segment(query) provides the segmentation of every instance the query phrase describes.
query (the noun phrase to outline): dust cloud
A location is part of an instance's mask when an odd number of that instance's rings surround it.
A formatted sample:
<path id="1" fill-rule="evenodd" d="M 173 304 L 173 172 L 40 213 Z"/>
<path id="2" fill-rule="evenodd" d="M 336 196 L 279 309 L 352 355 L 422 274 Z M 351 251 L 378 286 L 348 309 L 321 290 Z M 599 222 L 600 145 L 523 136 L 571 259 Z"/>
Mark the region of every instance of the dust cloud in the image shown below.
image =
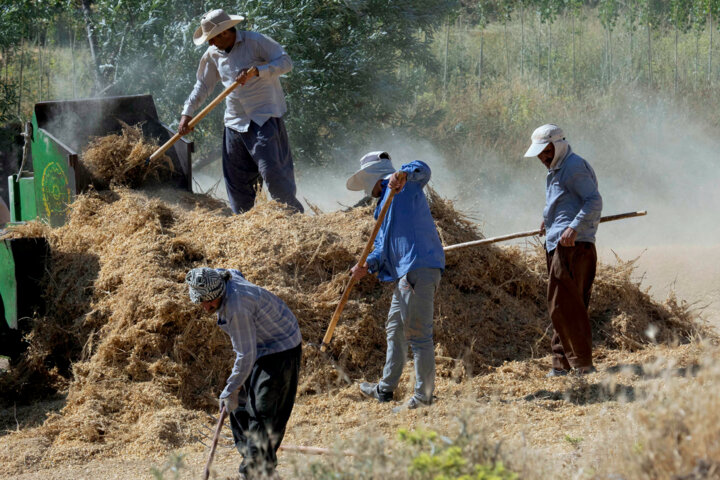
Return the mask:
<path id="1" fill-rule="evenodd" d="M 637 104 L 627 103 L 580 118 L 547 118 L 562 127 L 574 152 L 587 159 L 596 171 L 604 203 L 603 215 L 647 209 L 648 216 L 601 224 L 596 241 L 602 262 L 614 263 L 616 252 L 624 261 L 639 257 L 637 279 L 661 300 L 672 290 L 700 306 L 706 306 L 710 317 L 720 318 L 719 252 L 720 224 L 716 221 L 720 207 L 720 170 L 715 165 L 720 157 L 720 139 L 691 113 L 672 108 L 662 101 Z M 355 204 L 364 194 L 345 190 L 345 180 L 359 167 L 359 160 L 364 153 L 375 150 L 388 151 L 396 168 L 417 158 L 429 164 L 434 174 L 430 184 L 441 195 L 455 201 L 457 208 L 476 221 L 487 237 L 539 228 L 543 208 L 546 170 L 538 159 L 522 157 L 534 126 L 530 126 L 514 158 L 502 157 L 497 151 L 465 149 L 460 158 L 450 157 L 425 139 L 404 138 L 385 132 L 377 132 L 375 143 L 363 150 L 349 153 L 331 168 L 297 168 L 298 198 L 325 211 L 334 211 Z M 195 178 L 208 189 L 223 177 L 219 165 L 213 165 L 211 174 L 201 171 Z M 216 195 L 226 196 L 223 182 L 215 186 Z"/>
<path id="2" fill-rule="evenodd" d="M 720 139 L 686 114 L 676 113 L 657 105 L 643 108 L 628 106 L 623 112 L 606 112 L 598 117 L 598 125 L 587 119 L 547 119 L 562 126 L 574 152 L 587 159 L 596 171 L 604 204 L 603 215 L 639 210 L 649 211 L 645 217 L 604 224 L 599 229 L 598 244 L 610 247 L 646 247 L 658 245 L 716 245 L 720 236 L 720 223 L 716 222 L 720 201 L 720 170 L 714 165 L 720 157 Z M 477 221 L 486 235 L 491 236 L 539 228 L 543 208 L 546 170 L 537 158 L 523 158 L 524 148 L 518 150 L 514 158 L 503 158 L 493 150 L 467 151 L 462 158 L 450 158 L 428 141 L 379 133 L 376 142 L 364 150 L 349 153 L 332 167 L 296 167 L 298 198 L 319 207 L 324 211 L 334 211 L 356 203 L 364 194 L 346 190 L 345 181 L 358 167 L 361 156 L 371 150 L 388 151 L 396 168 L 412 160 L 423 160 L 431 166 L 433 175 L 430 185 L 443 196 L 454 200 L 458 208 Z M 226 198 L 219 161 L 195 173 L 196 189 L 204 191 L 211 189 L 221 198 Z M 531 126 L 522 145 L 529 144 Z"/>

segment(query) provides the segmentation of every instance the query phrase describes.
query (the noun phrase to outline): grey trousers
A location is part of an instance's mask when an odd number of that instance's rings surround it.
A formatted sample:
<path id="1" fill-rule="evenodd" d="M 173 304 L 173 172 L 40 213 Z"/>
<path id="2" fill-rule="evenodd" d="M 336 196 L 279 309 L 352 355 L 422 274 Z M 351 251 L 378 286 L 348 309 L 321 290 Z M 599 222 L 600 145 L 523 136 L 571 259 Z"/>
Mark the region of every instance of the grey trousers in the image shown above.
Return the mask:
<path id="1" fill-rule="evenodd" d="M 440 282 L 441 270 L 433 268 L 421 268 L 409 272 L 398 281 L 393 296 L 386 324 L 387 346 L 386 361 L 383 372 L 383 377 L 379 384 L 380 391 L 391 392 L 397 387 L 407 356 L 408 342 L 412 348 L 416 378 L 414 395 L 423 402 L 431 402 L 435 384 L 435 362 L 433 336 L 434 295 Z"/>

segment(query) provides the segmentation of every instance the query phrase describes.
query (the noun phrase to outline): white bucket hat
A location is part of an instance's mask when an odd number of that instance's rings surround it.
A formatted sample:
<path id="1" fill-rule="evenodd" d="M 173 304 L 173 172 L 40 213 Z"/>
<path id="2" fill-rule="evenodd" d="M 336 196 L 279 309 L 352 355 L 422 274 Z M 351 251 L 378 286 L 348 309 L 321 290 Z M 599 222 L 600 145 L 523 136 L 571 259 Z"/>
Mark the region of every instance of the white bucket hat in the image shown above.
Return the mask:
<path id="1" fill-rule="evenodd" d="M 347 180 L 346 185 L 347 189 L 354 191 L 359 191 L 364 190 L 366 194 L 370 195 L 377 181 L 382 178 L 395 172 L 394 168 L 392 165 L 390 156 L 387 152 L 379 151 L 367 153 L 360 161 L 361 169 L 356 172 Z"/>
<path id="2" fill-rule="evenodd" d="M 217 9 L 206 13 L 201 20 L 201 26 L 196 29 L 193 36 L 193 41 L 195 45 L 200 45 L 224 31 L 244 20 L 244 16 L 234 15 L 229 15 L 222 9 Z"/>
<path id="3" fill-rule="evenodd" d="M 524 155 L 526 157 L 535 157 L 541 153 L 549 143 L 560 141 L 565 139 L 564 133 L 561 128 L 553 124 L 546 124 L 536 129 L 531 136 L 531 145 Z"/>

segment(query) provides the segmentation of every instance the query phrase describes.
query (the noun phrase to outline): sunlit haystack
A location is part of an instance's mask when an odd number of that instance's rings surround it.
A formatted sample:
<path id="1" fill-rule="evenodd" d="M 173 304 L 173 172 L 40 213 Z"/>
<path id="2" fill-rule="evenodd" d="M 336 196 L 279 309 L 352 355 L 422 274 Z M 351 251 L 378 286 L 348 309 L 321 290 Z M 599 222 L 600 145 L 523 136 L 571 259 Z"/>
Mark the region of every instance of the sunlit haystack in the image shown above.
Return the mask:
<path id="1" fill-rule="evenodd" d="M 165 154 L 153 161 L 148 160 L 150 156 L 157 150 L 158 146 L 154 140 L 145 138 L 140 125 L 131 126 L 121 122 L 123 126 L 120 134 L 103 136 L 95 139 L 88 144 L 82 155 L 82 161 L 93 177 L 103 185 L 116 184 L 133 187 L 137 187 L 149 179 L 157 179 L 162 170 L 173 170 L 173 164 Z"/>
<path id="2" fill-rule="evenodd" d="M 297 315 L 305 342 L 319 342 L 345 285 L 349 269 L 357 259 L 373 226 L 371 207 L 311 216 L 290 213 L 280 205 L 266 200 L 242 216 L 225 216 L 218 201 L 176 190 L 138 191 L 119 188 L 81 195 L 71 207 L 67 224 L 55 230 L 25 227 L 28 232 L 46 234 L 53 254 L 47 286 L 47 316 L 37 319 L 29 337 L 31 349 L 2 388 L 19 396 L 38 395 L 54 388 L 67 388 L 67 402 L 61 413 L 48 419 L 41 429 L 52 444 L 46 458 L 67 458 L 98 450 L 149 451 L 177 446 L 195 437 L 184 425 L 199 417 L 201 409 L 212 409 L 234 359 L 227 339 L 210 318 L 188 301 L 184 277 L 189 268 L 206 265 L 240 269 L 248 279 L 278 294 Z M 548 352 L 543 259 L 536 253 L 494 246 L 451 251 L 437 296 L 435 336 L 439 375 L 461 381 L 508 360 L 522 360 Z M 634 349 L 651 341 L 645 334 L 649 324 L 657 326 L 656 342 L 687 338 L 697 330 L 691 315 L 681 307 L 657 305 L 630 280 L 630 268 L 600 268 L 593 300 L 593 318 L 598 345 Z M 356 287 L 335 333 L 330 352 L 355 380 L 379 374 L 385 356 L 384 323 L 392 289 L 369 276 Z M 334 368 L 315 348 L 305 344 L 300 393 L 306 395 L 336 389 L 343 383 Z M 429 192 L 431 206 L 443 243 L 451 244 L 481 237 L 475 227 L 453 208 L 451 203 Z"/>

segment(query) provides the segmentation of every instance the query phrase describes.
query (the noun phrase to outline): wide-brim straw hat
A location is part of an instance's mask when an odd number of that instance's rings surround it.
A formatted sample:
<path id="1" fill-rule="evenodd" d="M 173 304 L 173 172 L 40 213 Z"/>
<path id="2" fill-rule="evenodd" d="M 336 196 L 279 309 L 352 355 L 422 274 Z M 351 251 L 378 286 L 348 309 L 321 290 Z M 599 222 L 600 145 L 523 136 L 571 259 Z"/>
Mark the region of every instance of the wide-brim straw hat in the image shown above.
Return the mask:
<path id="1" fill-rule="evenodd" d="M 193 36 L 193 41 L 195 45 L 200 45 L 224 31 L 236 25 L 245 19 L 242 15 L 229 15 L 222 9 L 217 9 L 206 13 L 201 20 L 201 26 L 196 29 Z"/>

